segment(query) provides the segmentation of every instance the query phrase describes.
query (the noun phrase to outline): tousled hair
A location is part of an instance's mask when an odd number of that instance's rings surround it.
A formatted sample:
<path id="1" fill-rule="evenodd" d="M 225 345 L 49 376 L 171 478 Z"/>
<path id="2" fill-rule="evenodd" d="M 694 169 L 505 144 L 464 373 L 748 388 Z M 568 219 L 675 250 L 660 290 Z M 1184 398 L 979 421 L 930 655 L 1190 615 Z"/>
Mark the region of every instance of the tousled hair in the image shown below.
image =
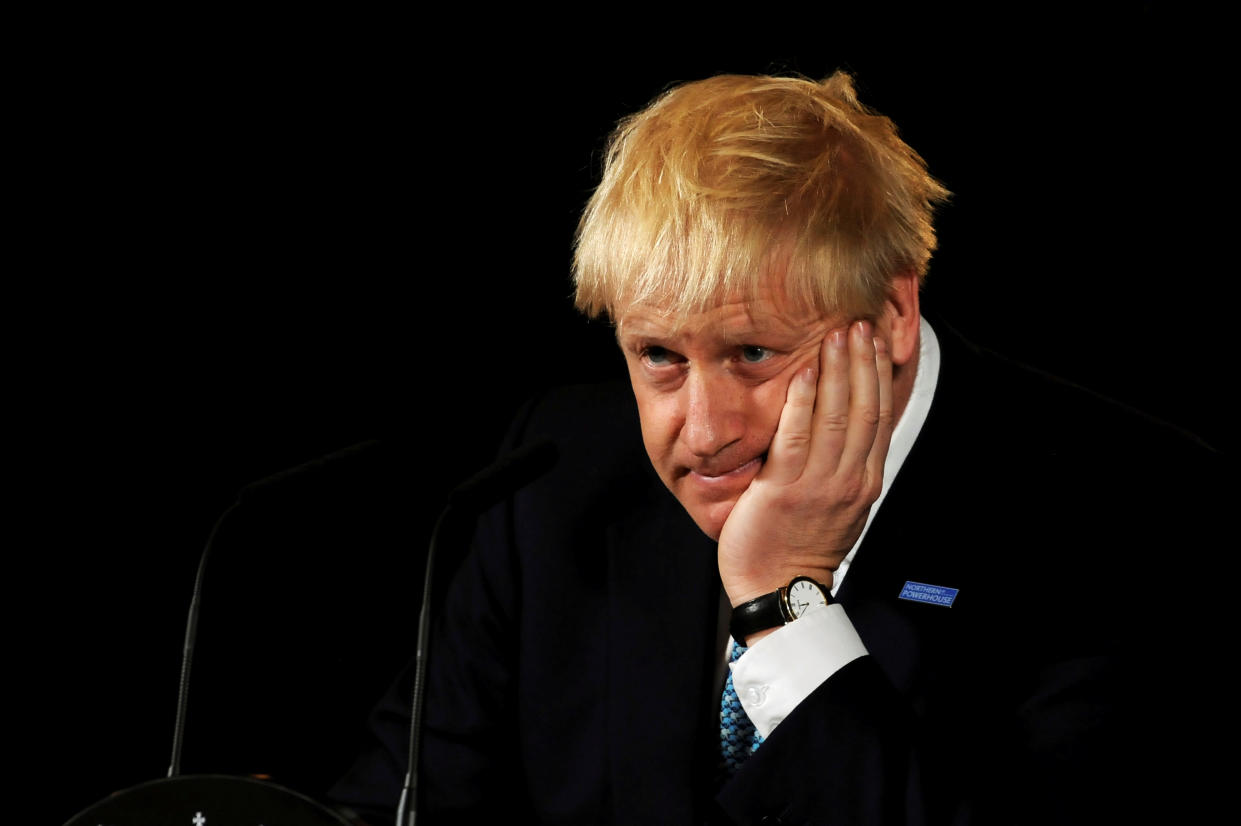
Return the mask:
<path id="1" fill-rule="evenodd" d="M 839 71 L 819 83 L 804 78 L 722 75 L 672 88 L 640 112 L 621 121 L 609 142 L 603 176 L 578 225 L 574 262 L 575 302 L 590 317 L 606 314 L 616 321 L 633 303 L 655 304 L 683 318 L 733 295 L 753 297 L 766 276 L 777 278 L 787 299 L 825 313 L 871 318 L 879 312 L 893 276 L 914 270 L 923 279 L 936 241 L 932 220 L 934 206 L 950 193 L 927 173 L 923 159 L 899 138 L 892 121 L 858 103 L 851 76 Z"/>

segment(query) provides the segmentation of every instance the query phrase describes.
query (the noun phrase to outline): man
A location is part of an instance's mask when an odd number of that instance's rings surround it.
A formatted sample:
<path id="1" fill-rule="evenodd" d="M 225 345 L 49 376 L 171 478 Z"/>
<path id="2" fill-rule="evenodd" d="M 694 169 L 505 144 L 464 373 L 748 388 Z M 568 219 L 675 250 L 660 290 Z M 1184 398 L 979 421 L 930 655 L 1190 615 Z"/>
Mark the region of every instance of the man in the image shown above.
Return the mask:
<path id="1" fill-rule="evenodd" d="M 1210 783 L 1181 748 L 1191 731 L 1184 679 L 1197 690 L 1203 659 L 1184 629 L 1210 627 L 1191 604 L 1167 605 L 1168 549 L 1201 546 L 1192 513 L 1210 512 L 1213 461 L 1193 441 L 1102 400 L 984 353 L 920 314 L 919 289 L 935 244 L 931 211 L 948 196 L 888 120 L 858 104 L 849 76 L 839 73 L 820 83 L 794 78 L 718 77 L 674 89 L 620 125 L 610 145 L 604 177 L 581 219 L 575 264 L 577 306 L 612 319 L 628 365 L 632 397 L 596 387 L 554 395 L 531 406 L 511 432 L 512 445 L 547 436 L 560 443 L 560 466 L 481 521 L 473 552 L 458 572 L 434 642 L 422 779 L 423 811 L 446 817 L 529 818 L 552 823 L 1093 823 L 1195 799 Z M 399 776 L 402 692 L 378 714 L 388 754 L 356 770 L 352 784 Z"/>

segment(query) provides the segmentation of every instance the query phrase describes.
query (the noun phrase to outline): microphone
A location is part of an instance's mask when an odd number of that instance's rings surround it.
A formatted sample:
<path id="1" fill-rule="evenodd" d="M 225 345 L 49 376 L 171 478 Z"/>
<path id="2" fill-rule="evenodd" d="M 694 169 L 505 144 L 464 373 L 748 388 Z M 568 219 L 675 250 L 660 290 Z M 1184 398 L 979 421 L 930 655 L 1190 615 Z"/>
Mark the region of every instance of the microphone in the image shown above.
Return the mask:
<path id="1" fill-rule="evenodd" d="M 368 440 L 333 452 L 244 485 L 238 493 L 238 500 L 247 501 L 267 494 L 277 487 L 288 481 L 317 474 L 332 467 L 342 461 L 354 458 L 370 451 L 379 446 L 380 442 L 376 440 Z"/>
<path id="2" fill-rule="evenodd" d="M 167 777 L 179 777 L 188 699 L 188 689 L 200 611 L 202 587 L 210 552 L 219 529 L 238 506 L 266 494 L 286 481 L 318 473 L 343 461 L 374 449 L 379 443 L 376 439 L 353 445 L 247 484 L 240 489 L 234 501 L 221 515 L 214 525 L 200 557 L 187 621 L 173 739 L 171 759 Z"/>
<path id="3" fill-rule="evenodd" d="M 455 506 L 473 515 L 478 515 L 508 495 L 524 487 L 551 469 L 559 456 L 554 444 L 547 440 L 540 440 L 510 453 L 465 481 L 450 493 L 448 503 L 450 507 Z"/>
<path id="4" fill-rule="evenodd" d="M 407 771 L 397 811 L 396 826 L 414 826 L 417 814 L 417 779 L 428 654 L 434 561 L 441 534 L 457 517 L 472 518 L 549 471 L 557 461 L 558 453 L 554 444 L 547 440 L 540 440 L 510 453 L 458 486 L 449 496 L 448 503 L 436 523 L 428 549 L 423 594 L 419 617 Z"/>

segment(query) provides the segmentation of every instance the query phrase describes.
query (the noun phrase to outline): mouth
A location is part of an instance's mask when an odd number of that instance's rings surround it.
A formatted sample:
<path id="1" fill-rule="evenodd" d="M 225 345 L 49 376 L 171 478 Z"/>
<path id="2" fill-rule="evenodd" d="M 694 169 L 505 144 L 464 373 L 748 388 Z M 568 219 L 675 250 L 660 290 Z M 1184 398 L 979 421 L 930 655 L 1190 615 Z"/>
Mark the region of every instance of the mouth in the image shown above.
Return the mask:
<path id="1" fill-rule="evenodd" d="M 757 473 L 765 461 L 767 453 L 763 453 L 730 469 L 723 470 L 707 467 L 697 469 L 687 468 L 685 473 L 701 483 L 708 484 L 724 484 L 737 479 L 745 478 Z"/>

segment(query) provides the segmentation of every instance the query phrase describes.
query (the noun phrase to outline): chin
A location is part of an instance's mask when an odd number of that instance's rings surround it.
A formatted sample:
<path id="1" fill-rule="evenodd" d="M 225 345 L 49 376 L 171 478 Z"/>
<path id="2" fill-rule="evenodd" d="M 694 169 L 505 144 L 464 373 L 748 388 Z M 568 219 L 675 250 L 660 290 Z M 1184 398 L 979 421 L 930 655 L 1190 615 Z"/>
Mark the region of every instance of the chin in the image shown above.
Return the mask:
<path id="1" fill-rule="evenodd" d="M 735 504 L 736 500 L 729 500 L 724 502 L 706 503 L 697 503 L 693 506 L 686 506 L 687 512 L 702 531 L 714 541 L 718 541 L 725 523 Z"/>

